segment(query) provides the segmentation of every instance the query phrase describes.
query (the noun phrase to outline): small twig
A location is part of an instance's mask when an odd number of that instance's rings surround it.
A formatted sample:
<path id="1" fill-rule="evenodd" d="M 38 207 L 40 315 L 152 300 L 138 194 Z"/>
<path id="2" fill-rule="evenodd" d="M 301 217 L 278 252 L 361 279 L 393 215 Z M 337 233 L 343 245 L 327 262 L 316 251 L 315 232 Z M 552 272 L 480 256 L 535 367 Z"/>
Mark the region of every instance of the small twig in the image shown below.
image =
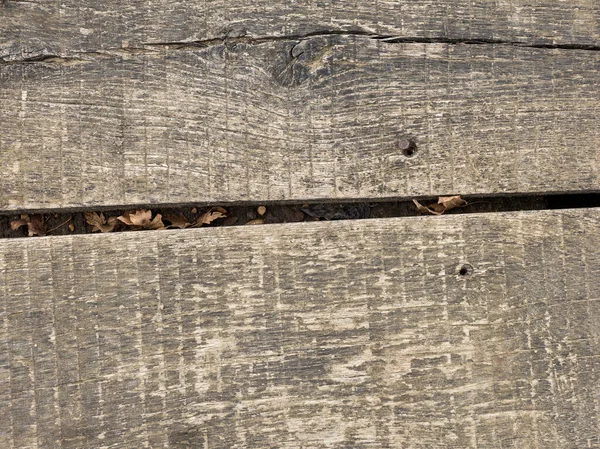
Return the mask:
<path id="1" fill-rule="evenodd" d="M 470 202 L 463 206 L 458 206 L 461 207 L 467 207 L 474 204 L 486 203 L 490 203 L 490 201 L 479 201 L 475 202 Z"/>
<path id="2" fill-rule="evenodd" d="M 48 231 L 47 230 L 47 235 L 48 234 L 56 230 L 70 222 L 72 219 L 72 215 L 70 218 L 61 224 L 52 229 Z"/>

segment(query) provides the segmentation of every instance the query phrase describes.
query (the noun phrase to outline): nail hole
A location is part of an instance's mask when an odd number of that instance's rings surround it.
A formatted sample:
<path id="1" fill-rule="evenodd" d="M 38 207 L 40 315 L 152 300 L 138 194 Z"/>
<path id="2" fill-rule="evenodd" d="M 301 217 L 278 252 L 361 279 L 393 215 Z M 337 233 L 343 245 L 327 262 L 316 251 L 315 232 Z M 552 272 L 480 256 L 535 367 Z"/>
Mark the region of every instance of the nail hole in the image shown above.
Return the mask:
<path id="1" fill-rule="evenodd" d="M 416 146 L 414 142 L 408 139 L 402 139 L 398 142 L 398 146 L 402 153 L 405 157 L 412 157 L 416 152 Z"/>
<path id="2" fill-rule="evenodd" d="M 472 266 L 469 264 L 466 264 L 462 265 L 459 271 L 459 275 L 464 276 L 468 276 L 472 274 L 474 270 Z"/>

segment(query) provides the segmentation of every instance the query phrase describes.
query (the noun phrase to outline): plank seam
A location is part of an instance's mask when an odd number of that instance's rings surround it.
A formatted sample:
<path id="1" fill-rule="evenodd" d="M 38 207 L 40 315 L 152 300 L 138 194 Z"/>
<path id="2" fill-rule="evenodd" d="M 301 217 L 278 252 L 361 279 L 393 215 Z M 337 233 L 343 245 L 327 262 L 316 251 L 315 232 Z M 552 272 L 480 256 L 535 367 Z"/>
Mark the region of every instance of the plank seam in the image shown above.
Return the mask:
<path id="1" fill-rule="evenodd" d="M 250 224 L 266 225 L 318 220 L 327 221 L 361 220 L 374 218 L 385 219 L 416 216 L 421 215 L 413 201 L 391 201 L 338 202 L 305 204 L 301 203 L 291 204 L 263 203 L 258 207 L 258 203 L 250 205 L 227 205 L 225 220 L 211 221 L 211 227 L 227 227 Z M 163 205 L 131 205 L 124 207 L 87 208 L 76 211 L 60 209 L 49 212 L 30 212 L 0 211 L 0 238 L 19 238 L 28 235 L 27 227 L 12 229 L 11 223 L 19 218 L 24 213 L 39 217 L 50 231 L 45 231 L 45 235 L 65 235 L 93 233 L 95 228 L 87 224 L 85 214 L 89 212 L 104 215 L 106 219 L 123 215 L 132 210 L 148 210 L 154 218 L 161 216 L 167 221 L 163 225 L 173 228 L 171 217 L 185 217 L 191 223 L 206 212 L 197 205 L 187 204 L 176 208 Z M 444 212 L 443 216 L 486 213 L 495 214 L 507 212 L 600 208 L 600 193 L 583 194 L 492 197 L 476 196 L 465 197 L 468 203 Z M 108 232 L 115 233 L 136 231 L 134 229 L 122 227 Z M 436 200 L 421 199 L 424 205 Z M 423 215 L 432 218 L 437 215 Z M 72 225 L 70 231 L 66 224 Z"/>

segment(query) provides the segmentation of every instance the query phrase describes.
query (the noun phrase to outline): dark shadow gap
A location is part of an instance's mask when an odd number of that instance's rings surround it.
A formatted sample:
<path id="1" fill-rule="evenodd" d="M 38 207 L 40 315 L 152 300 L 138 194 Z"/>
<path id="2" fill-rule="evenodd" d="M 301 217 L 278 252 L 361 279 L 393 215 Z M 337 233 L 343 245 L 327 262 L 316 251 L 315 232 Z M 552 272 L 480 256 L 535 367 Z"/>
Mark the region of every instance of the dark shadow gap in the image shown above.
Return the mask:
<path id="1" fill-rule="evenodd" d="M 262 225 L 308 221 L 339 220 L 357 220 L 361 219 L 405 217 L 421 215 L 435 216 L 421 213 L 413 200 L 394 200 L 350 202 L 274 203 L 250 203 L 239 205 L 214 204 L 226 209 L 226 217 L 217 219 L 201 227 L 252 225 L 257 224 Z M 194 223 L 212 207 L 190 204 L 173 206 L 161 205 L 121 207 L 109 208 L 89 208 L 85 210 L 68 211 L 60 210 L 34 214 L 27 214 L 29 218 L 36 216 L 37 223 L 42 223 L 47 235 L 65 235 L 93 233 L 93 227 L 86 222 L 85 212 L 102 213 L 105 219 L 121 216 L 128 211 L 147 209 L 152 212 L 152 219 L 160 213 L 164 226 L 173 226 L 168 217 Z M 462 198 L 467 201 L 467 205 L 448 210 L 443 215 L 479 213 L 490 213 L 531 210 L 543 210 L 600 207 L 600 193 L 580 194 L 518 195 L 496 196 L 472 196 Z M 17 229 L 12 229 L 11 223 L 21 219 L 22 212 L 14 212 L 2 211 L 0 215 L 0 238 L 16 238 L 28 236 L 28 226 L 24 225 Z M 127 232 L 134 230 L 117 219 L 117 224 L 112 232 Z M 427 206 L 437 202 L 437 198 L 419 199 L 422 205 Z"/>

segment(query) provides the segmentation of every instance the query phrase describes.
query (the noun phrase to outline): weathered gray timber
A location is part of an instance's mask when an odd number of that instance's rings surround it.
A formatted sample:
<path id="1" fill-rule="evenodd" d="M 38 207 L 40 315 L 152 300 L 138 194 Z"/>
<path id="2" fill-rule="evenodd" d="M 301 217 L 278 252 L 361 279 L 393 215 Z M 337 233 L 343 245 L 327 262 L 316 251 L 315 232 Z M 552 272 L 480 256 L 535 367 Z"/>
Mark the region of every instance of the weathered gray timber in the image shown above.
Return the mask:
<path id="1" fill-rule="evenodd" d="M 421 195 L 599 191 L 600 131 L 600 52 L 580 50 L 521 48 L 509 45 L 387 43 L 367 37 L 330 35 L 298 40 L 225 43 L 199 49 L 156 48 L 132 51 L 117 50 L 33 63 L 0 64 L 0 167 L 0 209 L 29 209 L 159 203 L 412 197 Z M 397 143 L 404 138 L 413 139 L 417 150 L 413 157 L 404 156 Z"/>
<path id="2" fill-rule="evenodd" d="M 600 341 L 600 209 L 577 210 L 391 219 L 64 237 L 0 241 L 0 448 L 127 448 L 330 448 L 353 447 L 390 448 L 599 448 Z"/>
<path id="3" fill-rule="evenodd" d="M 243 36 L 266 38 L 327 32 L 353 32 L 400 36 L 406 38 L 469 40 L 497 40 L 538 45 L 600 45 L 600 9 L 594 0 L 535 0 L 394 0 L 384 1 L 328 0 L 319 1 L 243 0 L 192 1 L 170 0 L 116 0 L 94 1 L 66 0 L 51 2 L 44 0 L 21 1 L 5 0 L 0 3 L 0 57 L 8 60 L 34 58 L 50 54 L 63 55 L 79 51 L 94 51 L 107 48 L 140 46 L 145 43 L 198 41 Z"/>

